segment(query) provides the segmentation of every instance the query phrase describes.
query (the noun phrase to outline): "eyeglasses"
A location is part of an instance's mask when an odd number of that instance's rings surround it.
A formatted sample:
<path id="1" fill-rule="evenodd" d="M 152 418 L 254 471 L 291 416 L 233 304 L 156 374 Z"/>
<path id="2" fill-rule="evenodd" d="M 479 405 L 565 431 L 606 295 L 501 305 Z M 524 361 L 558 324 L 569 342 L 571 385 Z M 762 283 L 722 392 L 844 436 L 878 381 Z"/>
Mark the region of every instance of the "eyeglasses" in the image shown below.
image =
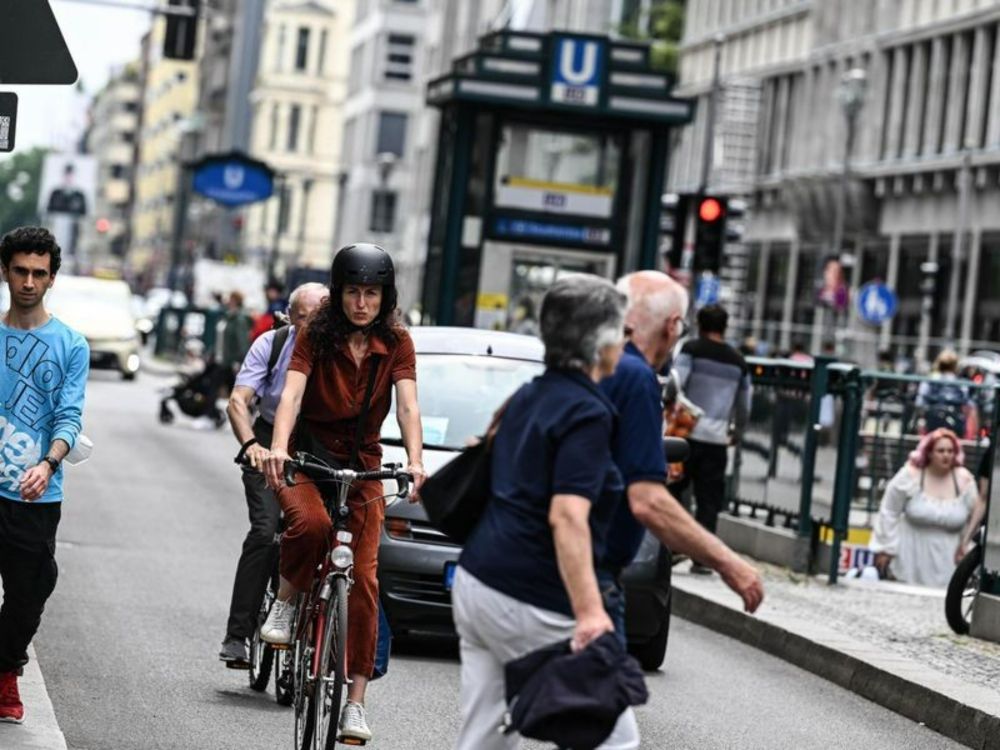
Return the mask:
<path id="1" fill-rule="evenodd" d="M 681 329 L 679 334 L 678 339 L 682 339 L 686 338 L 689 334 L 691 329 L 690 325 L 686 318 L 678 318 L 681 324 Z"/>

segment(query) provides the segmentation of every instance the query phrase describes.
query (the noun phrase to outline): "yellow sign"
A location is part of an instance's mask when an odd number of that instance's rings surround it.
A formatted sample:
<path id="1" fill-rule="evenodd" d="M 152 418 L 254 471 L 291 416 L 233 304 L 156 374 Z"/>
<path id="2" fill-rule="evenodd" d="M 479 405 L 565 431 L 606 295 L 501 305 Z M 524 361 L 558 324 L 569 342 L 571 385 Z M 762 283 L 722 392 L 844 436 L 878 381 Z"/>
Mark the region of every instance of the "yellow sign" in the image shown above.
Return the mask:
<path id="1" fill-rule="evenodd" d="M 551 192 L 578 193 L 593 195 L 612 196 L 614 192 L 611 188 L 570 183 L 552 182 L 512 176 L 507 178 L 506 184 L 511 187 L 532 188 Z"/>
<path id="2" fill-rule="evenodd" d="M 506 309 L 509 301 L 508 294 L 500 293 L 479 292 L 477 299 L 477 308 L 487 310 Z"/>

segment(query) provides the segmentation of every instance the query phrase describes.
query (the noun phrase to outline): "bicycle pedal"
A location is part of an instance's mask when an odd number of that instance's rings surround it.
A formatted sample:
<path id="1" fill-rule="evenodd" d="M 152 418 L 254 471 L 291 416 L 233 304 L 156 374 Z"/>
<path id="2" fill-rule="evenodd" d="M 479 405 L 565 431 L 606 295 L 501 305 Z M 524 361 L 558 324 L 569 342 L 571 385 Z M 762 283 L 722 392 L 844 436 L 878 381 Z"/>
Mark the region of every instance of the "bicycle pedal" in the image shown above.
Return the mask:
<path id="1" fill-rule="evenodd" d="M 272 650 L 281 651 L 287 651 L 291 648 L 290 644 L 273 644 L 269 643 L 268 645 Z"/>
<path id="2" fill-rule="evenodd" d="M 342 737 L 338 738 L 338 742 L 345 745 L 352 746 L 365 746 L 367 743 L 367 741 L 355 738 L 350 738 Z"/>
<path id="3" fill-rule="evenodd" d="M 237 661 L 228 661 L 224 663 L 228 669 L 247 671 L 251 668 L 249 662 Z"/>

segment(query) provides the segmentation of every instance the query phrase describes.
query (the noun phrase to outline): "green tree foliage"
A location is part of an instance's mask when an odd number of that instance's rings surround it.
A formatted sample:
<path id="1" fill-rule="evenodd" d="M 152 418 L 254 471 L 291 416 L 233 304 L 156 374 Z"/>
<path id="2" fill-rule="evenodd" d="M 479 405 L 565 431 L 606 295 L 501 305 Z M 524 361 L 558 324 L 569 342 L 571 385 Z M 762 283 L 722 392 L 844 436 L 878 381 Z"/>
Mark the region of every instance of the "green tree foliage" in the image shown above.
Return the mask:
<path id="1" fill-rule="evenodd" d="M 656 68 L 675 75 L 677 71 L 680 41 L 683 33 L 685 13 L 685 0 L 654 0 L 650 12 L 648 30 L 639 27 L 638 4 L 634 4 L 634 9 L 630 16 L 619 28 L 619 32 L 624 38 L 652 42 L 652 63 Z"/>
<path id="2" fill-rule="evenodd" d="M 42 166 L 46 151 L 40 147 L 27 151 L 18 153 L 0 162 L 0 234 L 22 225 L 36 225 L 40 223 L 37 208 Z"/>

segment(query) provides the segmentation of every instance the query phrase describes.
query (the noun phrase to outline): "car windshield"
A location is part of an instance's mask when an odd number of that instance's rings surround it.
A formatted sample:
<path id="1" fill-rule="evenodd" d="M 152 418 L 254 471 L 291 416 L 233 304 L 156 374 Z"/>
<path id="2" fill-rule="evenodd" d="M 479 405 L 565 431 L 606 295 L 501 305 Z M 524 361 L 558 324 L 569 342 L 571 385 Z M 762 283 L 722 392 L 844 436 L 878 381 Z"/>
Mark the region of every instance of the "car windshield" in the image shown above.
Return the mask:
<path id="1" fill-rule="evenodd" d="M 543 363 L 486 356 L 431 354 L 419 354 L 417 358 L 417 376 L 419 401 L 425 446 L 430 448 L 459 449 L 466 447 L 469 441 L 484 434 L 494 413 L 516 389 L 544 371 Z M 395 416 L 395 393 L 392 408 L 382 427 L 383 442 L 400 442 L 401 434 Z"/>
<path id="2" fill-rule="evenodd" d="M 131 304 L 129 298 L 99 290 L 89 290 L 73 288 L 53 288 L 46 300 L 47 308 L 57 316 L 69 322 L 89 317 L 100 317 L 105 320 L 131 325 Z"/>

